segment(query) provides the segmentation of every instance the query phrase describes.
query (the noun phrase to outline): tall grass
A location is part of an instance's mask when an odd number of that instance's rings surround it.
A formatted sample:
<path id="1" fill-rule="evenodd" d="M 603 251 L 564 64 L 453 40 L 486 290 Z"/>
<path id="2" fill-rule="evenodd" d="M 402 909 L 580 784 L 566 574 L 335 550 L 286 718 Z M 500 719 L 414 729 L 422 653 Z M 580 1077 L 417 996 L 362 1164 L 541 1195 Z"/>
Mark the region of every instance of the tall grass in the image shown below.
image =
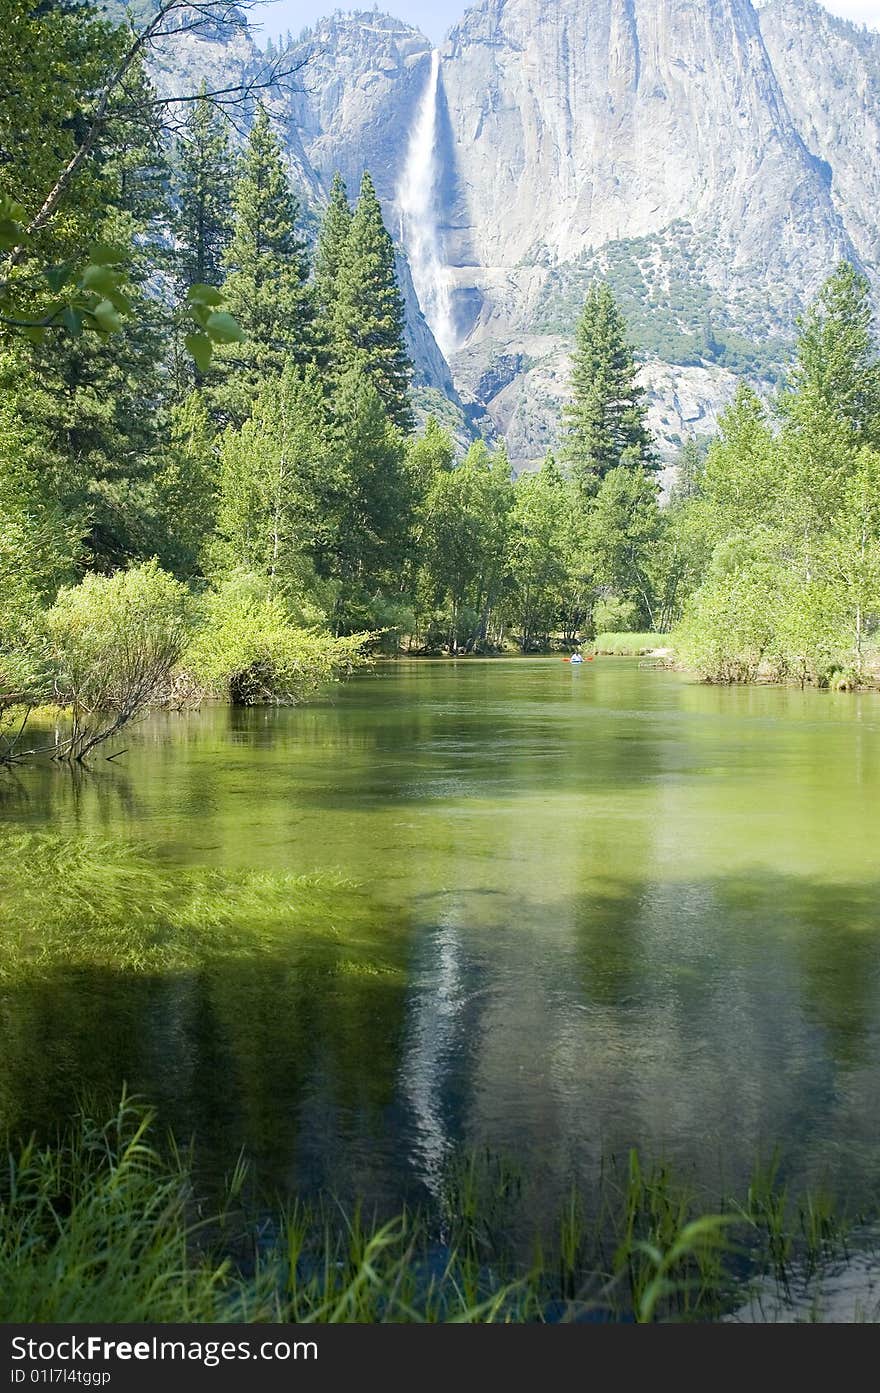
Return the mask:
<path id="1" fill-rule="evenodd" d="M 670 635 L 653 632 L 616 633 L 607 632 L 597 635 L 593 645 L 597 653 L 606 655 L 633 656 L 645 654 L 657 649 L 671 647 Z"/>
<path id="2" fill-rule="evenodd" d="M 359 1206 L 347 1212 L 327 1197 L 291 1205 L 259 1219 L 243 1207 L 245 1167 L 235 1168 L 221 1212 L 206 1213 L 192 1182 L 190 1159 L 172 1144 L 157 1148 L 153 1116 L 126 1097 L 106 1122 L 87 1109 L 52 1144 L 12 1143 L 0 1180 L 0 1322 L 462 1322 L 711 1320 L 742 1301 L 744 1274 L 773 1271 L 784 1284 L 794 1262 L 839 1252 L 843 1229 L 824 1191 L 792 1202 L 773 1165 L 759 1168 L 742 1202 L 724 1202 L 724 1212 L 702 1213 L 698 1197 L 663 1165 L 646 1166 L 637 1152 L 607 1166 L 597 1205 L 591 1211 L 574 1189 L 563 1207 L 554 1237 L 533 1241 L 527 1258 L 513 1231 L 524 1207 L 521 1176 L 495 1157 L 471 1155 L 451 1165 L 435 1210 L 405 1211 L 388 1221 Z"/>

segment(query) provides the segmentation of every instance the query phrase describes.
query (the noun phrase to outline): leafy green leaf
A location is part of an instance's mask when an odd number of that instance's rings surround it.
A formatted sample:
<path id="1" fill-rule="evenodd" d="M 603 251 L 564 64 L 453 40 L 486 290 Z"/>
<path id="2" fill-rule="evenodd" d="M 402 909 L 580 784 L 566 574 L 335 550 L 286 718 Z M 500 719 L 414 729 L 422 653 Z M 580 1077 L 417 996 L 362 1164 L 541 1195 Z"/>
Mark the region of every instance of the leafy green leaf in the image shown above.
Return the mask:
<path id="1" fill-rule="evenodd" d="M 212 340 L 218 343 L 227 343 L 240 342 L 245 339 L 245 334 L 232 315 L 225 311 L 215 311 L 208 316 L 205 326 L 206 332 Z"/>
<path id="2" fill-rule="evenodd" d="M 108 291 L 106 296 L 111 302 L 120 314 L 125 315 L 131 313 L 132 305 L 130 300 L 119 288 Z"/>
<path id="3" fill-rule="evenodd" d="M 123 319 L 109 299 L 102 299 L 90 312 L 100 332 L 107 334 L 115 332 L 123 326 Z"/>
<path id="4" fill-rule="evenodd" d="M 102 296 L 108 296 L 117 288 L 119 281 L 119 274 L 105 265 L 95 263 L 87 265 L 81 279 L 82 287 L 100 292 Z"/>
<path id="5" fill-rule="evenodd" d="M 197 283 L 190 286 L 187 292 L 187 299 L 190 303 L 214 306 L 222 304 L 224 298 L 221 292 L 214 287 L 206 284 Z"/>
<path id="6" fill-rule="evenodd" d="M 4 193 L 0 193 L 0 220 L 7 220 L 20 224 L 24 223 L 27 215 L 24 207 L 9 195 Z"/>
<path id="7" fill-rule="evenodd" d="M 83 325 L 81 313 L 71 306 L 67 306 L 62 312 L 60 316 L 61 325 L 74 337 L 79 337 L 82 332 Z"/>
<path id="8" fill-rule="evenodd" d="M 10 249 L 18 245 L 21 241 L 23 234 L 23 230 L 20 224 L 7 218 L 0 218 L 0 248 Z"/>
<path id="9" fill-rule="evenodd" d="M 126 262 L 130 253 L 130 249 L 122 245 L 102 241 L 95 244 L 89 249 L 89 263 L 98 266 L 120 265 Z"/>
<path id="10" fill-rule="evenodd" d="M 210 365 L 213 348 L 211 341 L 206 335 L 199 333 L 191 333 L 185 336 L 185 346 L 193 358 L 199 370 L 205 373 Z"/>
<path id="11" fill-rule="evenodd" d="M 53 293 L 57 294 L 69 279 L 72 271 L 72 263 L 68 262 L 51 266 L 46 268 L 44 273 L 49 286 Z"/>

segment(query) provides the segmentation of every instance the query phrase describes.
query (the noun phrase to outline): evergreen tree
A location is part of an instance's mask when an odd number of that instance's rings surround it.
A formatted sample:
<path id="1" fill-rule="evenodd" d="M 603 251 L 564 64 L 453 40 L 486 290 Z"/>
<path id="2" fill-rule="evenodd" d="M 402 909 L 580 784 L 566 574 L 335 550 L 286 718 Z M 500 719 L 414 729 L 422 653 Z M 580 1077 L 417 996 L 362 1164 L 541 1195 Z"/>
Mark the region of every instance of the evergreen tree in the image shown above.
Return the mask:
<path id="1" fill-rule="evenodd" d="M 333 309 L 333 353 L 339 374 L 357 364 L 369 376 L 393 424 L 406 433 L 413 429 L 413 414 L 409 394 L 412 369 L 405 345 L 405 306 L 396 278 L 394 246 L 385 227 L 372 179 L 364 173 L 359 198 L 339 260 Z M 340 245 L 334 232 L 334 247 Z M 335 218 L 338 230 L 342 219 Z"/>
<path id="2" fill-rule="evenodd" d="M 577 329 L 572 365 L 573 400 L 563 413 L 567 424 L 566 457 L 582 491 L 590 497 L 610 470 L 618 468 L 655 468 L 650 435 L 646 427 L 642 389 L 635 383 L 637 371 L 624 320 L 608 285 L 598 282 L 591 285 Z"/>
<path id="3" fill-rule="evenodd" d="M 339 272 L 351 226 L 352 214 L 343 177 L 337 171 L 332 182 L 329 200 L 322 219 L 315 249 L 313 289 L 316 307 L 315 338 L 316 359 L 324 369 L 332 369 L 335 361 L 334 344 L 335 329 L 333 320 Z M 330 370 L 325 378 L 325 386 L 328 396 L 332 393 L 334 374 Z"/>
<path id="4" fill-rule="evenodd" d="M 176 233 L 176 268 L 184 293 L 193 284 L 221 285 L 224 274 L 223 259 L 232 234 L 230 199 L 233 180 L 233 163 L 225 125 L 205 95 L 206 88 L 204 82 L 186 122 L 186 132 L 178 144 L 174 186 L 177 200 Z"/>
<path id="5" fill-rule="evenodd" d="M 168 536 L 162 549 L 163 557 L 174 572 L 184 578 L 199 572 L 203 553 L 216 523 L 218 481 L 217 477 L 216 442 L 204 394 L 196 390 L 171 408 L 167 441 L 156 478 L 156 488 L 160 518 L 164 521 Z"/>
<path id="6" fill-rule="evenodd" d="M 338 508 L 339 525 L 332 573 L 345 584 L 337 617 L 341 627 L 358 628 L 370 623 L 370 600 L 387 594 L 397 593 L 399 577 L 405 565 L 411 543 L 414 498 L 413 481 L 407 465 L 403 436 L 389 417 L 375 381 L 359 360 L 343 376 L 334 399 L 334 456 L 341 483 Z"/>
<path id="7" fill-rule="evenodd" d="M 314 270 L 314 280 L 317 304 L 322 315 L 330 317 L 336 294 L 338 277 L 352 223 L 352 212 L 348 199 L 346 187 L 341 174 L 337 172 L 334 176 L 315 251 Z"/>
<path id="8" fill-rule="evenodd" d="M 234 231 L 223 260 L 230 269 L 225 285 L 228 307 L 246 334 L 246 342 L 221 349 L 216 356 L 223 380 L 214 393 L 219 406 L 231 419 L 243 420 L 266 375 L 279 374 L 289 360 L 302 366 L 312 360 L 314 305 L 311 289 L 307 284 L 309 269 L 306 246 L 297 226 L 300 209 L 283 164 L 280 146 L 264 108 L 258 110 L 233 193 Z"/>
<path id="9" fill-rule="evenodd" d="M 790 377 L 790 389 L 781 402 L 784 415 L 797 417 L 797 405 L 806 401 L 818 402 L 851 429 L 855 445 L 880 443 L 880 358 L 872 331 L 872 312 L 869 283 L 848 263 L 842 262 L 822 287 L 817 298 L 801 321 L 795 361 Z"/>
<path id="10" fill-rule="evenodd" d="M 80 525 L 85 564 L 101 569 L 161 550 L 162 529 L 157 516 L 155 477 L 168 402 L 167 356 L 170 318 L 165 304 L 148 290 L 149 277 L 166 268 L 162 231 L 168 220 L 168 171 L 159 133 L 122 118 L 110 120 L 105 131 L 100 163 L 103 213 L 91 226 L 91 238 L 133 248 L 129 297 L 135 308 L 122 331 L 107 338 L 66 336 L 31 345 L 19 340 L 0 361 L 0 390 L 12 400 L 25 428 L 44 442 L 43 477 L 53 502 Z M 129 89 L 139 100 L 151 97 L 143 70 L 132 68 Z"/>

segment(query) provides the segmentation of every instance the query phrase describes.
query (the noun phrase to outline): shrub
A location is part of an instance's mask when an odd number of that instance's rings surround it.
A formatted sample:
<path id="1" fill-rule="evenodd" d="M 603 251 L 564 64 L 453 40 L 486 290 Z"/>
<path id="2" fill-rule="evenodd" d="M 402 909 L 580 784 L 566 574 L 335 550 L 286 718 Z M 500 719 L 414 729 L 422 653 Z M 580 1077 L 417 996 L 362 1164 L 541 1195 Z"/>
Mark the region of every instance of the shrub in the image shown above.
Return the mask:
<path id="1" fill-rule="evenodd" d="M 327 682 L 348 674 L 365 661 L 364 648 L 371 636 L 365 633 L 339 638 L 318 630 L 299 627 L 293 622 L 284 599 L 278 596 L 267 596 L 262 578 L 238 572 L 204 599 L 200 629 L 184 655 L 182 667 L 192 686 L 209 695 L 231 698 L 235 704 L 295 703 Z"/>
<path id="2" fill-rule="evenodd" d="M 72 709 L 72 733 L 58 746 L 57 755 L 80 761 L 166 693 L 173 672 L 190 640 L 193 617 L 192 602 L 185 587 L 160 568 L 155 560 L 109 576 L 89 574 L 77 586 L 62 589 L 46 617 L 51 655 L 54 662 L 56 696 Z"/>

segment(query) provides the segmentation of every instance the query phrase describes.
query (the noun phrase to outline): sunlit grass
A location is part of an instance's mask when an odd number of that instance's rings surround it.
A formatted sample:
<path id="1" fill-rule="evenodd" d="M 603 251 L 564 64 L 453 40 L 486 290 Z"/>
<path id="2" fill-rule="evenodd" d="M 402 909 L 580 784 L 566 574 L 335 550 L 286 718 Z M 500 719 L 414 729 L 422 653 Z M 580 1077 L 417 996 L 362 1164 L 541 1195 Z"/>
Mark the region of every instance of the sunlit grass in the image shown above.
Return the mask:
<path id="1" fill-rule="evenodd" d="M 608 632 L 597 635 L 592 644 L 598 654 L 624 656 L 634 656 L 671 646 L 671 635 L 652 632 L 616 633 Z"/>

